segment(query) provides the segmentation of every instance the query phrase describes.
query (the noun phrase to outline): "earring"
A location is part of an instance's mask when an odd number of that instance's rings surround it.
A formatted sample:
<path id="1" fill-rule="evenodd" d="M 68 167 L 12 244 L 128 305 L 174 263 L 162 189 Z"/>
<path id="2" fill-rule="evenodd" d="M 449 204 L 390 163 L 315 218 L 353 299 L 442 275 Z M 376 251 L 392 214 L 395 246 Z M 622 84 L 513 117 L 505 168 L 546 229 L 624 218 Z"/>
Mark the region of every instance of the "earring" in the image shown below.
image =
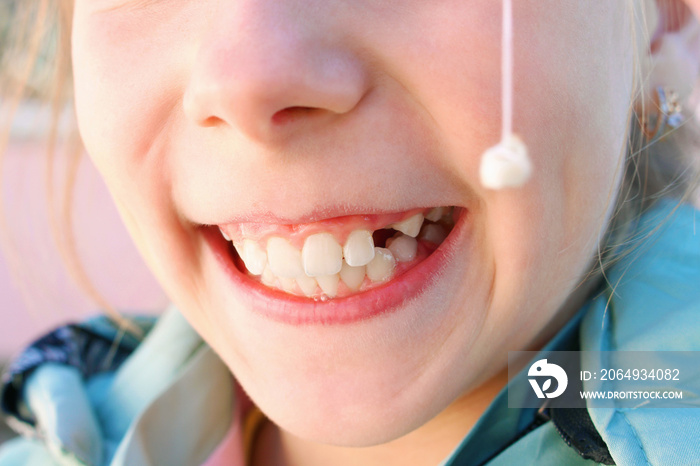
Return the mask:
<path id="1" fill-rule="evenodd" d="M 642 118 L 641 124 L 643 132 L 649 145 L 665 138 L 671 132 L 679 127 L 683 123 L 682 108 L 677 93 L 667 88 L 660 86 L 655 88 L 650 105 L 652 107 L 650 112 L 646 112 Z"/>
<path id="2" fill-rule="evenodd" d="M 481 183 L 485 188 L 497 190 L 508 188 L 515 188 L 524 185 L 531 175 L 532 167 L 526 146 L 519 137 L 512 132 L 512 95 L 513 91 L 512 80 L 512 67 L 513 62 L 512 43 L 513 30 L 512 23 L 512 0 L 503 0 L 502 51 L 502 133 L 500 142 L 483 153 L 480 168 L 480 177 Z"/>

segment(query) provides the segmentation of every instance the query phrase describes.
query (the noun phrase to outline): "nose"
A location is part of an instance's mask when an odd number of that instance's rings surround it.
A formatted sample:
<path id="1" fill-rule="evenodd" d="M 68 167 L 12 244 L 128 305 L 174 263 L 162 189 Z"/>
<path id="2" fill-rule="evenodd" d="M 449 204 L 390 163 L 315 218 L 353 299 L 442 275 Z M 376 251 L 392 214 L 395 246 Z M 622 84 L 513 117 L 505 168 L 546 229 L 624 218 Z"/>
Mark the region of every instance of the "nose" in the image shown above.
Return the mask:
<path id="1" fill-rule="evenodd" d="M 367 91 L 367 72 L 362 61 L 339 32 L 338 15 L 325 10 L 334 2 L 317 2 L 266 0 L 241 0 L 234 2 L 217 2 L 222 6 L 208 24 L 197 50 L 184 97 L 184 110 L 188 118 L 202 127 L 227 126 L 236 129 L 251 139 L 264 142 L 308 125 L 319 124 L 347 113 L 356 107 Z M 314 4 L 305 8 L 304 2 Z"/>

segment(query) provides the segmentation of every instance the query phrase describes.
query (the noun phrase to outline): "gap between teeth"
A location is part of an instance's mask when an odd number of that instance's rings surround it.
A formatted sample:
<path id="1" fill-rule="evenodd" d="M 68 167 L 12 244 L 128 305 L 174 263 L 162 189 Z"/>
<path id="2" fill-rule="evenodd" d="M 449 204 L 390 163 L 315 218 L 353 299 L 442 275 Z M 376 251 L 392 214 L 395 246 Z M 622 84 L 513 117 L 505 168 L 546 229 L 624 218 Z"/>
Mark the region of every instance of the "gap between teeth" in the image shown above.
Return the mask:
<path id="1" fill-rule="evenodd" d="M 326 296 L 330 298 L 337 296 L 341 281 L 350 292 L 359 291 L 366 279 L 374 283 L 382 283 L 392 278 L 398 262 L 410 262 L 417 256 L 418 239 L 438 244 L 446 238 L 446 230 L 442 225 L 435 223 L 425 223 L 425 219 L 435 222 L 450 214 L 450 208 L 438 207 L 425 214 L 419 213 L 387 227 L 397 230 L 397 234 L 387 240 L 385 248 L 375 247 L 371 231 L 360 229 L 351 232 L 343 245 L 339 244 L 331 233 L 317 233 L 307 237 L 300 251 L 286 239 L 274 236 L 268 238 L 265 250 L 255 241 L 248 239 L 234 246 L 250 274 L 260 277 L 261 282 L 266 286 L 280 288 L 289 293 L 302 294 L 308 297 Z M 222 235 L 228 240 L 223 230 Z"/>

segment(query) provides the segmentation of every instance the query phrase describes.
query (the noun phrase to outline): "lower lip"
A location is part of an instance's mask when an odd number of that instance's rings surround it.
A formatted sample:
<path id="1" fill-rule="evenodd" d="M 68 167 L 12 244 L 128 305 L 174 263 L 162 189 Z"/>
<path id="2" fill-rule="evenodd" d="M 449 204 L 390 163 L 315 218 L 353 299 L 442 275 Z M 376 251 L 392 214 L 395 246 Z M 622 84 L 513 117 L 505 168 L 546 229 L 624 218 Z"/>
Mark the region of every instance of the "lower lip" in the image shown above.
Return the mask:
<path id="1" fill-rule="evenodd" d="M 265 286 L 250 278 L 235 266 L 230 250 L 230 244 L 223 239 L 216 228 L 203 229 L 206 241 L 229 278 L 243 304 L 254 312 L 264 317 L 281 323 L 298 326 L 307 325 L 337 325 L 354 323 L 395 312 L 400 309 L 405 302 L 415 299 L 429 289 L 441 275 L 452 258 L 456 257 L 455 252 L 466 239 L 468 228 L 466 211 L 460 210 L 454 227 L 446 239 L 430 256 L 399 276 L 376 288 L 352 296 L 321 301 L 291 295 Z"/>

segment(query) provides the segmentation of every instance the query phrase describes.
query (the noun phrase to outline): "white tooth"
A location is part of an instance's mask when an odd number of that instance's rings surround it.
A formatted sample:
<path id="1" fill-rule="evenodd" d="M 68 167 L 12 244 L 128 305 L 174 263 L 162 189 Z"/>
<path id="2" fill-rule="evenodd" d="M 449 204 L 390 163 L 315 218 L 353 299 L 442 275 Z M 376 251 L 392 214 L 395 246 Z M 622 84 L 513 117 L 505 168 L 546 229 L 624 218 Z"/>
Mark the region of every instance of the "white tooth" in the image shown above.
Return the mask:
<path id="1" fill-rule="evenodd" d="M 285 239 L 278 237 L 272 237 L 268 239 L 267 248 L 267 256 L 270 268 L 273 274 L 278 277 L 295 278 L 304 273 L 302 266 L 301 253 Z"/>
<path id="2" fill-rule="evenodd" d="M 295 279 L 297 284 L 306 297 L 310 297 L 316 294 L 317 286 L 317 280 L 304 274 L 303 274 Z"/>
<path id="3" fill-rule="evenodd" d="M 374 244 L 371 231 L 365 230 L 354 230 L 348 237 L 343 248 L 344 259 L 347 264 L 354 267 L 359 266 L 363 266 L 369 263 L 374 257 Z"/>
<path id="4" fill-rule="evenodd" d="M 255 241 L 247 239 L 243 243 L 241 258 L 242 258 L 249 272 L 255 275 L 260 275 L 264 270 L 267 265 L 267 254 Z"/>
<path id="5" fill-rule="evenodd" d="M 227 241 L 231 241 L 231 239 L 219 226 L 220 231 L 222 235 Z"/>
<path id="6" fill-rule="evenodd" d="M 337 274 L 340 270 L 342 266 L 342 249 L 331 233 L 319 233 L 310 236 L 306 239 L 302 251 L 302 257 L 305 274 L 311 277 L 323 276 Z"/>
<path id="7" fill-rule="evenodd" d="M 365 273 L 366 267 L 364 266 L 353 267 L 344 262 L 340 272 L 340 277 L 347 287 L 352 291 L 358 291 L 363 282 L 365 277 Z"/>
<path id="8" fill-rule="evenodd" d="M 427 224 L 422 227 L 419 239 L 436 244 L 440 244 L 443 242 L 447 235 L 444 228 L 438 224 Z"/>
<path id="9" fill-rule="evenodd" d="M 316 279 L 322 291 L 329 297 L 334 297 L 337 295 L 338 289 L 339 280 L 340 278 L 338 274 L 334 274 L 332 275 L 328 275 L 316 277 Z"/>
<path id="10" fill-rule="evenodd" d="M 436 207 L 431 210 L 425 217 L 426 219 L 430 221 L 435 222 L 439 221 L 445 214 L 447 210 L 445 207 Z"/>
<path id="11" fill-rule="evenodd" d="M 296 287 L 296 280 L 292 278 L 283 277 L 279 277 L 279 281 L 282 288 L 282 289 L 288 293 L 291 293 L 295 291 Z"/>
<path id="12" fill-rule="evenodd" d="M 389 238 L 385 241 L 385 248 L 387 248 L 388 249 L 395 239 L 404 234 L 397 232 L 396 234 Z"/>
<path id="13" fill-rule="evenodd" d="M 264 270 L 261 275 L 261 282 L 265 285 L 269 287 L 272 287 L 276 285 L 276 282 L 277 278 L 272 272 L 269 266 L 264 269 Z"/>
<path id="14" fill-rule="evenodd" d="M 416 237 L 420 231 L 424 219 L 423 214 L 419 213 L 401 222 L 395 223 L 390 227 L 405 234 L 412 237 Z"/>
<path id="15" fill-rule="evenodd" d="M 387 246 L 395 258 L 400 262 L 407 262 L 413 260 L 416 256 L 418 243 L 416 239 L 402 234 L 397 237 L 389 244 Z"/>
<path id="16" fill-rule="evenodd" d="M 376 247 L 375 250 L 375 257 L 366 267 L 366 274 L 369 279 L 375 282 L 380 282 L 388 280 L 391 276 L 395 267 L 395 259 L 391 252 L 388 249 Z"/>

